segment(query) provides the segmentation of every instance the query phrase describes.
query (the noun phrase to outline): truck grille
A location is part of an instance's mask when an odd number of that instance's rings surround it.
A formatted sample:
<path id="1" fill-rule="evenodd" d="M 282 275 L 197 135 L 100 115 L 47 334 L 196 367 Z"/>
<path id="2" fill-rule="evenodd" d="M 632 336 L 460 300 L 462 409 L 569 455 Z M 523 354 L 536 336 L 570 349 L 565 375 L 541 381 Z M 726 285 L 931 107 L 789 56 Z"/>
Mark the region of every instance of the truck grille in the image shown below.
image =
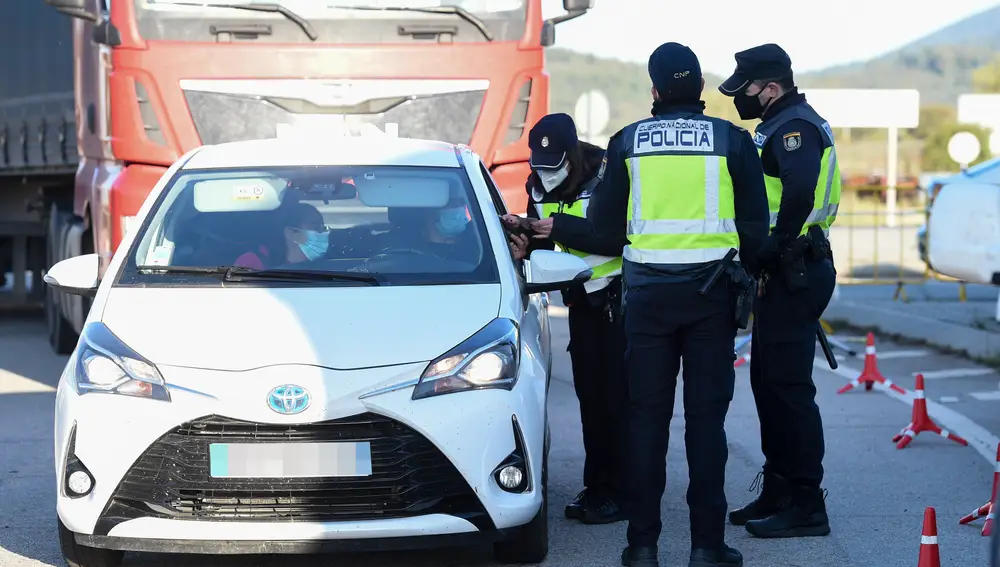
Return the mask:
<path id="1" fill-rule="evenodd" d="M 297 425 L 260 424 L 212 416 L 185 423 L 163 436 L 144 452 L 121 481 L 97 525 L 98 535 L 107 534 L 114 525 L 133 518 L 148 517 L 190 520 L 234 521 L 351 521 L 409 517 L 430 514 L 447 514 L 465 518 L 482 529 L 490 529 L 493 524 L 475 493 L 451 462 L 427 439 L 406 425 L 384 417 L 368 413 L 332 421 Z M 209 477 L 209 444 L 218 442 L 241 443 L 294 442 L 371 441 L 372 476 L 354 478 L 219 479 Z"/>
<path id="2" fill-rule="evenodd" d="M 458 144 L 469 144 L 485 98 L 485 89 L 465 92 L 434 94 L 399 99 L 395 105 L 382 112 L 366 113 L 355 111 L 341 116 L 347 125 L 372 125 L 384 131 L 387 123 L 398 124 L 398 137 L 438 140 Z M 294 124 L 297 116 L 308 112 L 292 112 L 281 106 L 279 101 L 270 101 L 263 97 L 192 90 L 185 90 L 185 95 L 195 126 L 203 144 L 217 144 L 227 142 L 276 138 L 279 124 Z"/>

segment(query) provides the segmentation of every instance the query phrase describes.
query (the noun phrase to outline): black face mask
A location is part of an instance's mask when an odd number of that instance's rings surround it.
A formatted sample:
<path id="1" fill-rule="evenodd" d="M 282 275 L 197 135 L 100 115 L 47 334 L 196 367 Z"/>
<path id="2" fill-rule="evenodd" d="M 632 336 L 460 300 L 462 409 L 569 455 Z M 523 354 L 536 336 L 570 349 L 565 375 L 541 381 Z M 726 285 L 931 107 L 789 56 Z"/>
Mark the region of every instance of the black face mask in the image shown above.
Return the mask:
<path id="1" fill-rule="evenodd" d="M 757 95 L 746 95 L 741 93 L 734 97 L 734 105 L 741 119 L 746 120 L 750 120 L 762 117 L 764 109 L 764 105 L 760 103 Z"/>

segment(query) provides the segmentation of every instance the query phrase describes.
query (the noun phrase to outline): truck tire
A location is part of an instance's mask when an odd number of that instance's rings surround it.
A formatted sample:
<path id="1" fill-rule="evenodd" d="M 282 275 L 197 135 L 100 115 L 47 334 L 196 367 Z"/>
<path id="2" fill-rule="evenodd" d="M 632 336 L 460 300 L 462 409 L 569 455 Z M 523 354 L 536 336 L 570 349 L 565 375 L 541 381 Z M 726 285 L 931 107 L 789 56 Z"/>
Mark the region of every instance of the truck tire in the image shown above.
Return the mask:
<path id="1" fill-rule="evenodd" d="M 547 479 L 548 450 L 544 451 L 541 477 L 542 503 L 535 517 L 527 524 L 518 528 L 508 539 L 494 543 L 494 559 L 503 564 L 539 564 L 547 557 L 549 546 Z"/>
<path id="2" fill-rule="evenodd" d="M 62 315 L 58 295 L 50 287 L 46 285 L 45 296 L 45 308 L 47 323 L 49 343 L 56 355 L 69 355 L 75 348 L 78 338 L 71 325 Z M 51 210 L 48 231 L 48 238 L 46 263 L 49 268 L 62 259 L 58 255 L 63 232 L 63 227 L 70 222 L 72 215 L 64 211 L 59 210 L 55 204 Z"/>
<path id="3" fill-rule="evenodd" d="M 63 524 L 61 520 L 57 520 L 58 524 L 60 548 L 68 567 L 117 567 L 122 564 L 124 557 L 123 551 L 93 548 L 80 545 L 75 540 L 74 534 Z"/>

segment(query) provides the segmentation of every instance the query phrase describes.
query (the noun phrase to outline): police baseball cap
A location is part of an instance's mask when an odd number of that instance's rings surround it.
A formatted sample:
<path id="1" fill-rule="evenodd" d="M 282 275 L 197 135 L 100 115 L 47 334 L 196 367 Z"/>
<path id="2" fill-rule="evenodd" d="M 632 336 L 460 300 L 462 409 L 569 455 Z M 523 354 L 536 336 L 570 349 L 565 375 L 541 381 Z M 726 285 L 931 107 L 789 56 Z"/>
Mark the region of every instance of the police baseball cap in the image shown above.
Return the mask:
<path id="1" fill-rule="evenodd" d="M 560 169 L 567 160 L 569 151 L 578 145 L 579 141 L 575 124 L 573 120 L 569 115 L 561 113 L 547 115 L 541 118 L 529 132 L 530 166 L 534 169 Z"/>
<path id="2" fill-rule="evenodd" d="M 758 46 L 736 53 L 735 58 L 737 65 L 734 73 L 719 86 L 719 91 L 723 94 L 731 97 L 741 93 L 754 81 L 759 80 L 792 77 L 791 61 L 789 56 L 779 45 L 771 43 Z"/>
<path id="3" fill-rule="evenodd" d="M 669 42 L 661 45 L 651 54 L 648 63 L 648 72 L 652 83 L 661 99 L 666 102 L 683 102 L 700 100 L 702 87 L 702 72 L 698 58 L 689 47 L 675 42 Z"/>

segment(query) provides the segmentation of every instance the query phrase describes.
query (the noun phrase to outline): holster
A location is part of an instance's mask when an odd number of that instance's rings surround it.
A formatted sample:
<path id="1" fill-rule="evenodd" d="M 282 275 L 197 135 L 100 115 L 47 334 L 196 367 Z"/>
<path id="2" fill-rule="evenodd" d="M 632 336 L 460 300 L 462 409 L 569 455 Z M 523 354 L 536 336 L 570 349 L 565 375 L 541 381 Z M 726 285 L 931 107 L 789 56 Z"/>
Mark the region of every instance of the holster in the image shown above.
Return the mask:
<path id="1" fill-rule="evenodd" d="M 779 255 L 778 266 L 778 272 L 784 283 L 787 290 L 792 294 L 803 290 L 808 287 L 804 256 L 810 246 L 807 238 L 800 236 L 785 250 Z"/>

